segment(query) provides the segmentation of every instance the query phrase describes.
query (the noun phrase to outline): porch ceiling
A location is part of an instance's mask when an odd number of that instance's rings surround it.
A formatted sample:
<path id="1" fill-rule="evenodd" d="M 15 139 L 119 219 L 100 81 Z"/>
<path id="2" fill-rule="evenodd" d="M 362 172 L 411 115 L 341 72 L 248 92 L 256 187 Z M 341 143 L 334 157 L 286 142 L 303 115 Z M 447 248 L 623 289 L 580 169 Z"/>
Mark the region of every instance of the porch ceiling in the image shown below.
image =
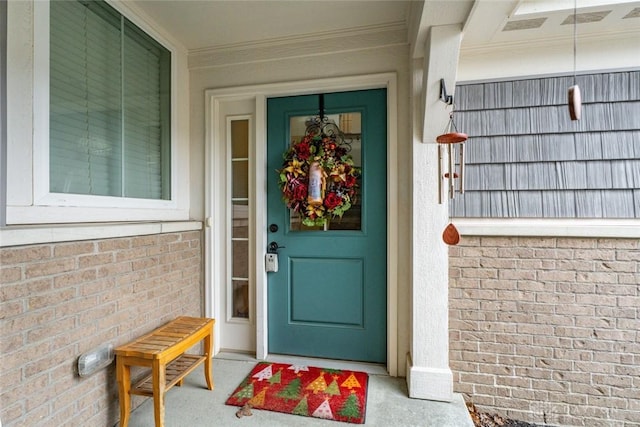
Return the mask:
<path id="1" fill-rule="evenodd" d="M 136 0 L 131 2 L 167 30 L 189 50 L 196 50 L 240 46 L 259 42 L 280 41 L 315 36 L 323 37 L 328 34 L 347 30 L 394 25 L 405 26 L 410 2 L 402 0 L 363 1 L 359 0 L 214 0 Z"/>
<path id="2" fill-rule="evenodd" d="M 457 22 L 464 23 L 463 49 L 491 48 L 509 44 L 523 44 L 559 42 L 573 37 L 573 26 L 567 21 L 573 13 L 574 0 L 426 0 L 423 7 L 421 1 L 389 0 L 175 0 L 134 0 L 127 3 L 140 10 L 168 31 L 172 37 L 190 51 L 225 48 L 275 41 L 279 42 L 317 36 L 324 37 L 333 33 L 348 35 L 350 31 L 361 31 L 387 27 L 403 27 L 408 31 L 412 21 L 419 21 L 420 33 L 432 25 L 443 25 Z M 640 32 L 640 1 L 628 0 L 578 0 L 578 37 L 603 37 L 609 35 Z M 420 17 L 411 16 L 420 12 Z"/>

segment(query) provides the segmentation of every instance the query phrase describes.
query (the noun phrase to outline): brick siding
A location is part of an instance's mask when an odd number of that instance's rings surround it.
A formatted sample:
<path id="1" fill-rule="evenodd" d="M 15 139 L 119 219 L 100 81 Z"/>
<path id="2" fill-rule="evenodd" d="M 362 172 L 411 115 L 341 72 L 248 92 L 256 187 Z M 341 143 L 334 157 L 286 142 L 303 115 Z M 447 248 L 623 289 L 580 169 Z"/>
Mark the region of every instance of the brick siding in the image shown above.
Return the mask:
<path id="1" fill-rule="evenodd" d="M 450 365 L 454 373 L 454 390 L 464 394 L 466 400 L 475 403 L 480 409 L 525 421 L 553 425 L 601 427 L 640 427 L 640 269 L 640 242 L 636 239 L 463 237 L 460 245 L 450 248 Z"/>
<path id="2" fill-rule="evenodd" d="M 70 426 L 113 426 L 119 418 L 115 364 L 86 378 L 80 378 L 75 371 L 79 355 L 103 343 L 110 342 L 116 346 L 131 340 L 180 315 L 200 316 L 203 312 L 201 233 L 196 231 L 79 242 L 0 248 L 0 355 L 0 412 L 3 426 Z M 143 398 L 133 398 L 134 406 L 140 405 Z"/>

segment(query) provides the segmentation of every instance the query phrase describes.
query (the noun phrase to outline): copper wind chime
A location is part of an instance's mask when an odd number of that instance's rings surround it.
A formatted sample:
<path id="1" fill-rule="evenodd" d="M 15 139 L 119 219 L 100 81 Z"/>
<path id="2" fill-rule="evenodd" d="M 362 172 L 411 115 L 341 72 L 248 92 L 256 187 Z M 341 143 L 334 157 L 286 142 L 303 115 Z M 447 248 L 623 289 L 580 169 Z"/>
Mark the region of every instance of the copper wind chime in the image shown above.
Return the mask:
<path id="1" fill-rule="evenodd" d="M 456 180 L 458 180 L 457 191 L 462 194 L 464 190 L 464 143 L 468 140 L 468 135 L 458 131 L 453 118 L 453 110 L 449 115 L 449 121 L 443 134 L 437 136 L 436 141 L 438 145 L 438 202 L 442 205 L 444 197 L 443 192 L 447 191 L 450 200 L 455 197 L 456 189 Z M 458 230 L 452 223 L 449 223 L 443 233 L 443 241 L 450 245 L 455 245 L 459 243 L 460 237 Z M 453 105 L 453 97 L 447 94 L 444 79 L 441 79 L 441 90 L 440 99 L 448 105 Z M 458 157 L 458 170 L 456 172 L 455 161 Z"/>

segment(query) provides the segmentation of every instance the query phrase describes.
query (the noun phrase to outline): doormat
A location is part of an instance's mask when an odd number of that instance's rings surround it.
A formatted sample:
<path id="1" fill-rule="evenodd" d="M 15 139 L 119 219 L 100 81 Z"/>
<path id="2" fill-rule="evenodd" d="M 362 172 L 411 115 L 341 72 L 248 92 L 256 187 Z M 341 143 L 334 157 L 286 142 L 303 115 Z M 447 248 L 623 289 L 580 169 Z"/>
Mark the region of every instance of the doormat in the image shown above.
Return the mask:
<path id="1" fill-rule="evenodd" d="M 363 424 L 365 420 L 368 374 L 356 371 L 331 369 L 299 365 L 259 362 L 227 400 L 226 405 L 243 406 L 285 413 L 333 420 L 358 424 Z"/>

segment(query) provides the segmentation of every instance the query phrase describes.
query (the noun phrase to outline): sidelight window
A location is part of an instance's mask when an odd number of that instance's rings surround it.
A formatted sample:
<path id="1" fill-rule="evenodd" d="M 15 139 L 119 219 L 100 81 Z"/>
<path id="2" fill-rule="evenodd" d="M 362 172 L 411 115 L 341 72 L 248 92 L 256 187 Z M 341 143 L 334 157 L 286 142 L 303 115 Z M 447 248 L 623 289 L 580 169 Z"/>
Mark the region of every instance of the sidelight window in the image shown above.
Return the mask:
<path id="1" fill-rule="evenodd" d="M 230 261 L 231 267 L 230 289 L 228 301 L 231 306 L 227 312 L 234 318 L 248 319 L 250 310 L 249 249 L 250 242 L 249 221 L 249 119 L 231 119 L 230 124 L 230 146 L 231 192 L 230 204 L 232 212 L 231 253 Z"/>

